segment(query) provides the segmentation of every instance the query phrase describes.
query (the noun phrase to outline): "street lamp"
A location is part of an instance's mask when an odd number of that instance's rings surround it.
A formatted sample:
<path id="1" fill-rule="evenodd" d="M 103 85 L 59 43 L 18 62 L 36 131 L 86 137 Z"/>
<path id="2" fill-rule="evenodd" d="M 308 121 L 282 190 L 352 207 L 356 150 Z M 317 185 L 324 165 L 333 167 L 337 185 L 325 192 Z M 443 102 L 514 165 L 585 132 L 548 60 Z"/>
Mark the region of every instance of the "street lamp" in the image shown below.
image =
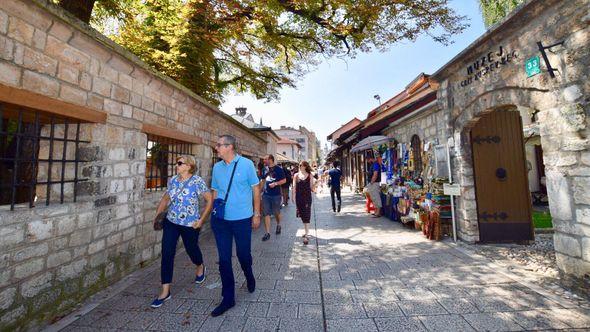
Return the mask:
<path id="1" fill-rule="evenodd" d="M 378 100 L 379 104 L 380 107 L 381 105 L 381 99 L 379 95 L 377 94 L 372 97 L 377 100 Z"/>

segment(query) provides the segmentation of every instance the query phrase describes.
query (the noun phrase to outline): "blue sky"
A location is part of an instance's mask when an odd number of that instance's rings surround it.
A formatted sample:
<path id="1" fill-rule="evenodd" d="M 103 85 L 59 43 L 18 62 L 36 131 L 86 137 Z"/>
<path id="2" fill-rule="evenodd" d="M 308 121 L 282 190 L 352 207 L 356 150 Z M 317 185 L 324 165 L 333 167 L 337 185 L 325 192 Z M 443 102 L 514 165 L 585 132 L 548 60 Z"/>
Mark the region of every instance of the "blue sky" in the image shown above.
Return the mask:
<path id="1" fill-rule="evenodd" d="M 296 126 L 302 125 L 315 132 L 323 146 L 326 141 L 326 136 L 356 116 L 362 120 L 371 109 L 378 106 L 378 101 L 372 97 L 377 93 L 383 102 L 400 92 L 406 85 L 422 72 L 432 74 L 486 31 L 484 26 L 477 0 L 453 0 L 449 3 L 460 14 L 468 17 L 470 26 L 461 34 L 454 37 L 454 43 L 446 47 L 425 36 L 421 37 L 415 42 L 405 42 L 392 45 L 389 51 L 384 53 L 376 51 L 359 55 L 354 59 L 349 59 L 345 62 L 339 59 L 332 59 L 325 61 L 316 69 L 299 81 L 296 89 L 289 88 L 283 90 L 279 101 L 268 102 L 257 100 L 249 95 L 229 95 L 220 108 L 227 113 L 234 113 L 235 107 L 245 106 L 258 122 L 262 116 L 263 124 L 275 128 L 281 125 Z"/>

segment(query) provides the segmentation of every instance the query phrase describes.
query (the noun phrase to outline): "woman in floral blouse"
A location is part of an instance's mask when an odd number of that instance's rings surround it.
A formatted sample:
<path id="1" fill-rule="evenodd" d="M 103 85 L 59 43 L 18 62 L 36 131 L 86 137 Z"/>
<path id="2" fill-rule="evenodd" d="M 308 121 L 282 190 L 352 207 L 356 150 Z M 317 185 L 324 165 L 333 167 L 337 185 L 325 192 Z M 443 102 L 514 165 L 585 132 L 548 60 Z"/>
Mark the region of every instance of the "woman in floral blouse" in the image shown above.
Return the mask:
<path id="1" fill-rule="evenodd" d="M 198 243 L 200 229 L 212 209 L 212 195 L 202 178 L 195 174 L 196 164 L 195 158 L 189 155 L 178 157 L 176 164 L 178 174 L 170 179 L 165 193 L 158 206 L 156 216 L 168 207 L 168 211 L 163 224 L 161 269 L 161 277 L 162 289 L 160 295 L 151 304 L 151 308 L 158 308 L 167 300 L 171 298 L 170 285 L 172 281 L 174 259 L 178 240 L 181 236 L 187 253 L 192 261 L 196 266 L 195 283 L 200 284 L 205 280 L 206 269 L 203 263 L 203 258 Z M 199 199 L 202 195 L 206 201 L 206 206 L 201 216 L 199 212 Z"/>

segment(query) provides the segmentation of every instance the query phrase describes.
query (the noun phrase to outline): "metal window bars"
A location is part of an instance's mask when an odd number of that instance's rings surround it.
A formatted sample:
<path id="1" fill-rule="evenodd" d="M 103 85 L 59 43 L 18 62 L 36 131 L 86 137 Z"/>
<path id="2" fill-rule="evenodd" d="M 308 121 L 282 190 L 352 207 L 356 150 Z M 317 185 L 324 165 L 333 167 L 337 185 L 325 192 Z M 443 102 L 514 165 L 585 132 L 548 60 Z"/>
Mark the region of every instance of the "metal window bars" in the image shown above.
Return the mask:
<path id="1" fill-rule="evenodd" d="M 164 137 L 147 134 L 146 157 L 146 187 L 149 191 L 160 190 L 166 188 L 169 178 L 177 174 L 176 165 L 176 159 L 183 155 L 193 155 L 193 144 L 191 143 Z"/>
<path id="2" fill-rule="evenodd" d="M 57 201 L 54 195 L 59 195 L 59 203 L 63 204 L 66 199 L 76 201 L 76 188 L 78 183 L 87 180 L 78 178 L 78 171 L 80 160 L 78 150 L 80 143 L 90 143 L 80 140 L 80 121 L 0 102 L 0 205 L 10 205 L 10 209 L 14 210 L 15 205 L 26 203 L 32 208 L 40 201 L 45 200 L 45 206 Z"/>

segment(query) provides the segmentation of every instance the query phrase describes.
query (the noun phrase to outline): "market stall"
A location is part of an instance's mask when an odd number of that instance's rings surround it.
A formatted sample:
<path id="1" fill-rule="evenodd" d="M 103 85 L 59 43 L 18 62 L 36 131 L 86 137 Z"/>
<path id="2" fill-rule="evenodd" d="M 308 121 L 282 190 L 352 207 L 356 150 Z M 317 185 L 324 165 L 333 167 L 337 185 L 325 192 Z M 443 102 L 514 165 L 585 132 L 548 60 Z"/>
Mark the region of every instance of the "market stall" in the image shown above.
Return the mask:
<path id="1" fill-rule="evenodd" d="M 433 142 L 424 142 L 415 134 L 409 142 L 398 142 L 394 139 L 386 136 L 370 136 L 361 141 L 350 150 L 354 152 L 361 153 L 367 158 L 372 157 L 378 158 L 381 166 L 381 185 L 383 214 L 392 221 L 398 221 L 407 226 L 422 231 L 428 239 L 439 240 L 445 235 L 452 235 L 451 220 L 451 198 L 443 193 L 443 185 L 448 182 L 447 171 L 445 171 L 446 162 L 443 154 L 439 153 L 445 148 Z M 365 169 L 369 169 L 366 164 Z"/>

